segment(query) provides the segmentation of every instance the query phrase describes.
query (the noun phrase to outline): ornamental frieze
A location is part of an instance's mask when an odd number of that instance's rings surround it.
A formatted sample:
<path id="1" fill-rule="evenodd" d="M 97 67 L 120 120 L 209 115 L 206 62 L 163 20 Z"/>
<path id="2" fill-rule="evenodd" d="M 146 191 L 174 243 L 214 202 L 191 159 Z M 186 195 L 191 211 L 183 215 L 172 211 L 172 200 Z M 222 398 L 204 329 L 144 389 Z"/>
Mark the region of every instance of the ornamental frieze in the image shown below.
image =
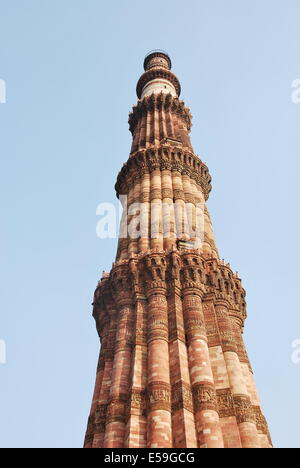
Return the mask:
<path id="1" fill-rule="evenodd" d="M 161 200 L 162 198 L 162 191 L 159 189 L 152 189 L 150 193 L 150 200 L 152 201 L 157 200 Z"/>
<path id="2" fill-rule="evenodd" d="M 226 388 L 228 389 L 219 389 L 216 391 L 217 395 L 218 411 L 220 419 L 221 418 L 230 417 L 235 416 L 235 413 L 233 397 L 230 388 Z"/>
<path id="3" fill-rule="evenodd" d="M 231 343 L 236 344 L 236 341 L 234 336 L 231 331 L 227 330 L 220 330 L 219 333 L 222 340 L 222 342 Z"/>
<path id="4" fill-rule="evenodd" d="M 238 424 L 246 422 L 254 423 L 255 425 L 256 421 L 255 416 L 251 402 L 249 397 L 245 395 L 234 395 L 233 397 L 235 412 Z"/>
<path id="5" fill-rule="evenodd" d="M 184 382 L 180 381 L 172 385 L 172 404 L 171 402 L 172 412 L 175 412 L 184 409 L 192 413 L 193 413 L 193 402 L 191 389 L 189 384 L 187 384 Z"/>
<path id="6" fill-rule="evenodd" d="M 211 347 L 219 346 L 220 344 L 220 340 L 219 331 L 217 328 L 213 327 L 208 327 L 207 325 L 206 329 L 206 333 L 208 342 L 208 346 Z"/>
<path id="7" fill-rule="evenodd" d="M 129 401 L 128 407 L 128 411 L 129 415 L 130 413 L 139 414 L 144 416 L 146 415 L 147 403 L 146 391 L 145 389 L 133 388 L 131 393 L 131 397 Z"/>
<path id="8" fill-rule="evenodd" d="M 153 382 L 148 385 L 147 392 L 147 402 L 149 411 L 159 410 L 163 410 L 170 411 L 171 409 L 171 390 L 170 385 L 164 382 L 156 381 L 158 382 Z"/>
<path id="9" fill-rule="evenodd" d="M 255 418 L 256 426 L 259 432 L 261 432 L 263 434 L 267 435 L 267 436 L 271 446 L 272 445 L 272 441 L 270 435 L 266 419 L 261 410 L 260 406 L 252 406 Z"/>
<path id="10" fill-rule="evenodd" d="M 162 199 L 169 199 L 173 200 L 173 190 L 168 188 L 163 188 L 162 191 Z"/>
<path id="11" fill-rule="evenodd" d="M 185 172 L 202 188 L 206 201 L 211 190 L 211 177 L 206 166 L 197 156 L 192 153 L 188 153 L 178 152 L 173 157 L 168 146 L 168 150 L 167 155 L 160 155 L 155 147 L 154 152 L 153 150 L 154 156 L 148 153 L 148 150 L 141 150 L 131 155 L 129 159 L 122 169 L 118 176 L 116 187 L 117 195 L 125 195 L 132 186 L 132 181 L 136 180 L 138 177 L 142 177 L 145 172 L 152 172 L 156 170 L 164 171 L 165 170 L 176 172 L 180 175 Z M 183 162 L 186 157 L 187 163 Z M 176 160 L 177 157 L 181 160 Z"/>
<path id="12" fill-rule="evenodd" d="M 253 406 L 253 410 L 255 417 L 256 425 L 258 430 L 265 434 L 267 433 L 266 430 L 266 422 L 265 418 L 262 413 L 260 406 Z"/>
<path id="13" fill-rule="evenodd" d="M 123 395 L 125 396 L 121 396 L 118 398 L 114 398 L 110 399 L 110 403 L 108 404 L 106 420 L 106 424 L 108 424 L 114 422 L 120 422 L 125 423 L 126 421 L 126 410 L 128 398 L 128 396 Z"/>
<path id="14" fill-rule="evenodd" d="M 180 200 L 185 201 L 185 194 L 183 190 L 178 189 L 174 189 L 173 193 L 174 195 L 174 199 L 176 200 Z"/>
<path id="15" fill-rule="evenodd" d="M 168 321 L 163 318 L 157 319 L 159 318 L 153 319 L 149 318 L 148 324 L 148 328 L 149 330 L 160 329 L 168 329 Z"/>
<path id="16" fill-rule="evenodd" d="M 161 306 L 166 309 L 167 305 L 167 301 L 165 296 L 161 295 L 153 295 L 155 296 L 151 296 L 151 306 L 155 308 L 157 306 L 160 310 Z"/>
<path id="17" fill-rule="evenodd" d="M 215 388 L 207 384 L 200 383 L 192 386 L 192 390 L 194 405 L 196 411 L 208 410 L 212 410 L 217 411 L 217 398 Z"/>
<path id="18" fill-rule="evenodd" d="M 164 160 L 161 160 L 160 168 L 162 172 L 167 171 L 169 172 L 169 175 L 171 175 L 172 165 L 170 161 L 166 160 L 162 159 Z"/>
<path id="19" fill-rule="evenodd" d="M 198 318 L 188 317 L 186 320 L 186 329 L 187 333 L 192 333 L 196 331 L 201 331 L 202 333 L 205 332 L 205 324 L 203 319 L 202 318 Z"/>
<path id="20" fill-rule="evenodd" d="M 160 339 L 166 341 L 168 341 L 169 334 L 168 329 L 168 321 L 161 314 L 161 318 L 149 318 L 148 325 L 148 330 L 147 337 L 148 343 L 151 341 Z"/>
<path id="21" fill-rule="evenodd" d="M 227 319 L 229 317 L 229 313 L 227 308 L 216 305 L 215 311 L 216 309 L 216 315 L 218 319 Z"/>
<path id="22" fill-rule="evenodd" d="M 201 308 L 202 304 L 201 298 L 199 296 L 195 296 L 189 295 L 191 296 L 186 296 L 184 302 L 184 306 L 186 310 L 189 309 L 195 309 Z"/>
<path id="23" fill-rule="evenodd" d="M 196 205 L 196 201 L 195 196 L 189 193 L 185 193 L 185 202 L 188 203 L 195 205 Z"/>

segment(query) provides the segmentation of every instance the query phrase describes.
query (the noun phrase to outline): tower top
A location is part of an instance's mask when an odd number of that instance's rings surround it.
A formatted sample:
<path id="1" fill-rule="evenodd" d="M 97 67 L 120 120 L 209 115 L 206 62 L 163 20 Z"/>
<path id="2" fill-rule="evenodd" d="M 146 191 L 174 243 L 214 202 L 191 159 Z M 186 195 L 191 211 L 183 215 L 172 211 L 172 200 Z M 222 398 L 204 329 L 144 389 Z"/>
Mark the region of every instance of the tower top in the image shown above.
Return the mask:
<path id="1" fill-rule="evenodd" d="M 170 94 L 174 97 L 179 97 L 181 89 L 179 81 L 177 77 L 171 72 L 172 63 L 170 58 L 166 51 L 158 49 L 149 52 L 144 59 L 144 72 L 137 84 L 137 95 L 139 99 L 141 99 L 152 94 L 157 94 L 161 93 L 166 94 Z"/>
<path id="2" fill-rule="evenodd" d="M 144 70 L 146 71 L 154 67 L 161 67 L 170 70 L 172 66 L 172 63 L 170 58 L 168 54 L 164 50 L 158 49 L 156 49 L 151 51 L 145 56 L 144 63 Z"/>

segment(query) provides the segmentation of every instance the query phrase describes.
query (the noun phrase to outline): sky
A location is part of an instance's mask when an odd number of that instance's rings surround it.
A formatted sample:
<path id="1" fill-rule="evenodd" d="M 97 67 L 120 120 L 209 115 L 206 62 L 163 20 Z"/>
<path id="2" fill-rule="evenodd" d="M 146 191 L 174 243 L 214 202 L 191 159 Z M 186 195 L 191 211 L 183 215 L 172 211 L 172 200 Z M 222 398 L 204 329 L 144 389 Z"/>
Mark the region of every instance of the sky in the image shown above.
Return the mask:
<path id="1" fill-rule="evenodd" d="M 240 273 L 247 292 L 248 314 L 245 337 L 262 402 L 275 447 L 300 447 L 299 417 L 300 359 L 292 359 L 292 343 L 300 337 L 300 308 L 297 296 L 299 290 L 300 184 L 299 138 L 300 106 L 292 96 L 292 83 L 300 77 L 299 51 L 300 41 L 300 2 L 291 0 L 226 0 L 170 0 L 149 2 L 112 0 L 105 2 L 98 0 L 0 0 L 0 81 L 6 84 L 6 103 L 0 98 L 0 206 L 1 218 L 0 241 L 0 342 L 6 346 L 6 364 L 0 363 L 0 448 L 78 448 L 82 447 L 93 390 L 99 346 L 91 305 L 94 290 L 103 270 L 109 271 L 116 252 L 116 239 L 99 239 L 96 234 L 98 203 L 115 203 L 114 186 L 118 172 L 130 153 L 131 137 L 128 128 L 128 112 L 136 101 L 135 86 L 140 75 L 145 53 L 159 47 L 168 52 L 182 87 L 182 97 L 193 113 L 192 143 L 196 153 L 208 164 L 213 181 L 213 189 L 208 204 L 221 257 Z"/>

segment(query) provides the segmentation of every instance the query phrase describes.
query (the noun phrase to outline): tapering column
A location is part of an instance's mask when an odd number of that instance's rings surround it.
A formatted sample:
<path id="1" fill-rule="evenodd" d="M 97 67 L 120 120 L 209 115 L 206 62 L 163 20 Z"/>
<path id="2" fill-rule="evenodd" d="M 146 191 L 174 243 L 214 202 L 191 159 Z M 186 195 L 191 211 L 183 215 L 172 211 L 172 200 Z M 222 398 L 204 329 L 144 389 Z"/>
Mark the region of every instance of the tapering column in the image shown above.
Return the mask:
<path id="1" fill-rule="evenodd" d="M 128 419 L 126 431 L 125 447 L 134 448 L 145 448 L 147 445 L 147 428 L 146 405 L 147 369 L 147 299 L 144 294 L 141 285 L 142 281 L 141 277 L 142 273 L 139 268 L 137 260 L 133 259 L 129 263 L 134 282 L 135 312 L 135 344 L 132 356 L 132 380 L 131 399 L 129 402 Z"/>
<path id="2" fill-rule="evenodd" d="M 203 309 L 208 341 L 210 360 L 212 368 L 218 403 L 218 411 L 220 419 L 220 423 L 223 436 L 224 448 L 242 448 L 239 430 L 233 406 L 233 401 L 226 364 L 221 344 L 221 332 L 223 336 L 224 330 L 222 327 L 220 332 L 218 322 L 216 311 L 214 306 L 215 298 L 215 293 L 205 294 L 203 305 Z M 213 269 L 208 276 L 208 282 L 210 286 L 214 286 L 214 275 Z M 215 263 L 215 259 L 210 259 L 211 269 Z"/>
<path id="3" fill-rule="evenodd" d="M 96 387 L 92 407 L 92 411 L 94 415 L 94 434 L 91 446 L 93 448 L 99 448 L 102 446 L 105 427 L 105 421 L 107 405 L 105 403 L 104 406 L 100 403 L 102 391 L 104 390 L 103 382 L 105 378 L 105 351 L 107 348 L 106 340 L 108 332 L 109 323 L 108 322 L 105 333 L 106 337 L 102 340 L 102 344 L 99 359 L 97 370 Z"/>
<path id="4" fill-rule="evenodd" d="M 144 71 L 137 84 L 138 101 L 129 116 L 129 126 L 133 139 L 129 158 L 120 171 L 115 188 L 124 206 L 117 258 L 110 275 L 105 274 L 95 293 L 94 314 L 102 346 L 99 360 L 93 400 L 84 447 L 103 448 L 196 448 L 249 448 L 268 447 L 272 445 L 266 421 L 262 411 L 242 335 L 246 313 L 245 294 L 238 276 L 231 271 L 230 265 L 220 261 L 214 237 L 211 218 L 206 205 L 211 189 L 211 177 L 207 166 L 193 151 L 189 135 L 192 117 L 189 109 L 180 98 L 181 86 L 172 69 L 170 57 L 162 51 L 156 50 L 147 55 L 144 62 Z"/>
<path id="5" fill-rule="evenodd" d="M 102 448 L 105 429 L 108 391 L 110 385 L 114 343 L 115 339 L 115 329 L 113 325 L 114 310 L 111 304 L 111 300 L 109 290 L 109 283 L 108 278 L 104 276 L 99 283 L 95 293 L 94 300 L 93 316 L 95 317 L 98 332 L 101 342 L 101 349 L 97 369 L 97 373 L 96 384 L 88 428 L 87 438 L 85 444 L 85 448 Z"/>
<path id="6" fill-rule="evenodd" d="M 98 399 L 100 395 L 101 390 L 101 386 L 103 378 L 105 363 L 104 359 L 103 352 L 100 351 L 99 361 L 98 362 L 96 380 L 91 409 L 84 444 L 84 448 L 93 448 L 95 438 L 96 428 L 96 415 Z"/>
<path id="7" fill-rule="evenodd" d="M 198 442 L 199 448 L 223 448 L 224 446 L 222 433 L 218 414 L 217 401 L 207 342 L 207 338 L 202 307 L 202 299 L 204 291 L 199 276 L 198 271 L 201 267 L 197 257 L 187 255 L 183 256 L 183 311 L 185 319 L 185 327 L 188 344 L 188 351 L 190 375 L 194 405 Z"/>
<path id="8" fill-rule="evenodd" d="M 158 166 L 152 171 L 151 176 L 151 190 L 150 194 L 151 200 L 151 248 L 161 250 L 163 249 L 163 244 L 162 221 L 162 189 L 161 172 Z"/>
<path id="9" fill-rule="evenodd" d="M 127 199 L 128 207 L 128 257 L 137 252 L 137 239 L 134 235 L 136 226 L 135 219 L 137 215 L 136 204 L 137 188 L 137 182 L 136 178 L 130 177 L 129 182 L 128 201 Z"/>
<path id="10" fill-rule="evenodd" d="M 196 230 L 198 226 L 197 225 L 196 212 L 195 199 L 192 186 L 190 177 L 187 171 L 183 171 L 182 175 L 182 179 L 183 189 L 185 197 L 185 205 L 187 214 L 187 218 L 189 233 L 190 241 L 195 243 L 197 234 Z"/>
<path id="11" fill-rule="evenodd" d="M 163 166 L 162 175 L 162 213 L 163 235 L 163 246 L 166 251 L 170 250 L 176 246 L 175 225 L 175 218 L 173 200 L 172 176 L 171 171 L 171 166 L 169 162 L 165 162 Z"/>
<path id="12" fill-rule="evenodd" d="M 124 447 L 125 441 L 126 415 L 127 404 L 131 394 L 131 370 L 133 341 L 134 319 L 134 308 L 132 294 L 132 284 L 130 279 L 129 270 L 127 265 L 123 265 L 115 268 L 112 273 L 112 282 L 114 290 L 114 295 L 118 311 L 118 319 L 114 358 L 111 387 L 109 396 L 106 423 L 106 429 L 104 443 L 104 448 L 109 448 Z"/>
<path id="13" fill-rule="evenodd" d="M 231 392 L 233 400 L 233 407 L 239 429 L 242 446 L 244 448 L 260 448 L 259 440 L 253 412 L 250 399 L 246 387 L 242 370 L 238 356 L 228 308 L 228 303 L 224 300 L 220 299 L 215 304 L 221 339 L 222 347 L 226 364 Z"/>
<path id="14" fill-rule="evenodd" d="M 189 371 L 187 350 L 185 334 L 183 312 L 181 294 L 180 274 L 181 262 L 180 255 L 174 251 L 170 255 L 170 274 L 171 278 L 169 283 L 168 300 L 169 334 L 169 350 L 170 368 L 172 403 L 172 421 L 173 443 L 175 448 L 192 448 L 197 447 L 197 441 L 193 403 Z"/>
<path id="15" fill-rule="evenodd" d="M 159 128 L 160 132 L 159 137 L 160 135 L 160 140 L 162 140 L 167 137 L 166 119 L 165 108 L 165 94 L 161 93 L 159 96 Z"/>
<path id="16" fill-rule="evenodd" d="M 150 247 L 150 217 L 151 207 L 150 203 L 151 199 L 150 198 L 150 172 L 146 169 L 141 170 L 141 196 L 140 194 L 141 210 L 140 214 L 141 222 L 141 236 L 139 240 L 139 253 L 147 252 Z"/>
<path id="17" fill-rule="evenodd" d="M 174 199 L 175 203 L 175 212 L 176 234 L 178 239 L 190 240 L 186 234 L 186 225 L 185 200 L 185 196 L 183 188 L 182 179 L 181 173 L 177 170 L 172 172 L 173 192 Z"/>
<path id="18" fill-rule="evenodd" d="M 148 427 L 147 440 L 147 448 L 168 448 L 172 447 L 171 395 L 170 378 L 169 348 L 168 343 L 168 315 L 165 278 L 166 270 L 166 260 L 164 256 L 154 254 L 146 257 L 146 265 L 148 277 L 147 282 L 148 316 L 148 373 L 147 396 L 147 423 Z"/>
<path id="19" fill-rule="evenodd" d="M 116 311 L 113 311 L 111 315 L 109 330 L 109 336 L 107 342 L 107 347 L 103 350 L 104 356 L 104 368 L 101 389 L 98 400 L 97 404 L 96 419 L 95 435 L 93 444 L 93 448 L 101 448 L 104 446 L 104 442 L 106 423 L 107 410 L 108 406 L 108 402 L 112 380 L 112 376 L 114 357 L 114 346 L 116 334 L 117 326 L 117 318 Z"/>
<path id="20" fill-rule="evenodd" d="M 239 310 L 231 310 L 231 321 L 233 333 L 236 341 L 239 359 L 243 375 L 246 388 L 251 404 L 258 435 L 259 441 L 261 448 L 272 448 L 272 443 L 266 421 L 261 408 L 261 405 L 254 379 L 252 370 L 246 350 L 242 334 L 243 330 L 243 319 Z"/>

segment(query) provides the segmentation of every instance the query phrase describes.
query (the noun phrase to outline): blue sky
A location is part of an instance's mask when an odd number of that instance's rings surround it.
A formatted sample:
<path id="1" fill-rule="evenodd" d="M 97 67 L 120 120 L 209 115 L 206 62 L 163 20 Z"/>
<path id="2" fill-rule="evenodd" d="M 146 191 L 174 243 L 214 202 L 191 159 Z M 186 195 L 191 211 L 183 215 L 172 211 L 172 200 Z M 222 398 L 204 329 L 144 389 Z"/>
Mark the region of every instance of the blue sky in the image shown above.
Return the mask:
<path id="1" fill-rule="evenodd" d="M 297 298 L 299 287 L 299 169 L 299 137 L 300 105 L 292 104 L 292 81 L 300 77 L 299 52 L 299 25 L 300 5 L 298 1 L 256 0 L 156 1 L 145 3 L 134 0 L 105 2 L 93 0 L 0 0 L 0 78 L 7 83 L 7 103 L 0 105 L 0 185 L 1 189 L 0 272 L 1 293 L 0 338 L 7 343 L 7 365 L 0 364 L 0 447 L 81 447 L 92 395 L 99 344 L 91 314 L 92 294 L 103 269 L 109 271 L 115 255 L 116 240 L 99 240 L 96 235 L 96 206 L 102 202 L 113 202 L 115 177 L 129 153 L 131 140 L 127 122 L 128 111 L 136 101 L 135 86 L 141 73 L 144 55 L 154 47 L 168 50 L 182 86 L 182 97 L 193 113 L 192 141 L 195 150 L 208 165 L 213 178 L 213 189 L 208 206 L 211 213 L 220 254 L 240 273 L 247 291 L 248 315 L 245 337 L 274 442 L 277 447 L 300 447 L 299 422 L 300 365 L 291 363 L 292 341 L 300 338 L 299 304 Z"/>

